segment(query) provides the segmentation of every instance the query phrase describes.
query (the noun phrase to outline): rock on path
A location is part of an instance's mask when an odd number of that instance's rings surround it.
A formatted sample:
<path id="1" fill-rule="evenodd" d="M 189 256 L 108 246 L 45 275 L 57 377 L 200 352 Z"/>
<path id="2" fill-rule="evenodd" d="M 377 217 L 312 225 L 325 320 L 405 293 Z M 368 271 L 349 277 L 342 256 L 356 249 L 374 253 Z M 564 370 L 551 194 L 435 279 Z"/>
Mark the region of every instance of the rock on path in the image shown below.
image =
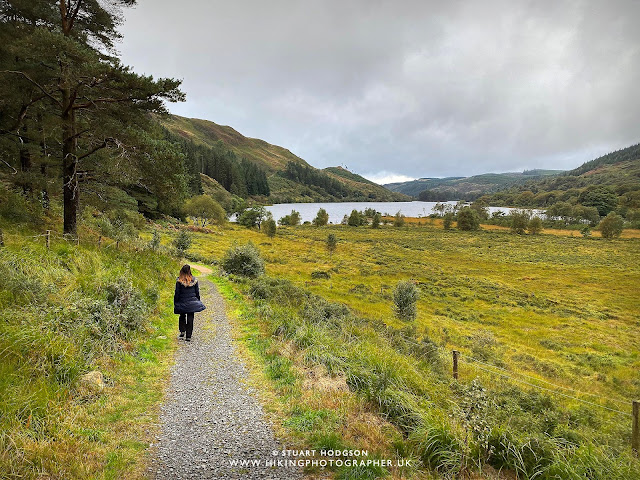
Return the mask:
<path id="1" fill-rule="evenodd" d="M 159 479 L 302 479 L 299 470 L 289 467 L 270 466 L 277 458 L 274 453 L 283 449 L 275 440 L 271 428 L 264 418 L 263 412 L 254 392 L 244 382 L 248 375 L 233 346 L 230 323 L 225 313 L 224 301 L 211 281 L 200 280 L 201 297 L 208 309 L 195 316 L 193 339 L 190 343 L 181 341 L 172 370 L 170 384 L 160 416 L 161 431 L 154 444 L 154 457 L 149 466 L 149 477 Z"/>

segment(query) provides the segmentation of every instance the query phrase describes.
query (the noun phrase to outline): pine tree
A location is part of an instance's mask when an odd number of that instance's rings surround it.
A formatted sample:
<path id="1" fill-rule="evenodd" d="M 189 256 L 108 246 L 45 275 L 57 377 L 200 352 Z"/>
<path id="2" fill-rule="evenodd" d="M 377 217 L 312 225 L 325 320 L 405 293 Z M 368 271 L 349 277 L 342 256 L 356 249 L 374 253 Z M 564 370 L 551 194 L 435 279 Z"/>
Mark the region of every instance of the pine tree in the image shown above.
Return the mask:
<path id="1" fill-rule="evenodd" d="M 108 163 L 118 171 L 120 161 L 130 162 L 149 154 L 147 147 L 143 133 L 148 123 L 148 112 L 165 113 L 164 101 L 181 101 L 185 96 L 179 89 L 180 81 L 171 79 L 155 80 L 151 77 L 136 75 L 129 67 L 123 66 L 114 54 L 114 41 L 120 37 L 117 30 L 121 17 L 121 6 L 133 6 L 136 0 L 69 0 L 57 2 L 32 2 L 20 0 L 0 3 L 0 21 L 12 34 L 5 45 L 6 54 L 1 57 L 0 75 L 22 94 L 17 98 L 8 97 L 5 88 L 1 93 L 3 98 L 2 111 L 12 111 L 13 125 L 2 126 L 3 135 L 20 137 L 22 133 L 36 131 L 38 122 L 50 122 L 54 124 L 61 150 L 55 152 L 61 166 L 65 233 L 76 234 L 81 184 L 92 179 L 96 172 L 94 167 Z M 23 150 L 21 160 L 26 170 L 30 168 L 30 156 Z"/>

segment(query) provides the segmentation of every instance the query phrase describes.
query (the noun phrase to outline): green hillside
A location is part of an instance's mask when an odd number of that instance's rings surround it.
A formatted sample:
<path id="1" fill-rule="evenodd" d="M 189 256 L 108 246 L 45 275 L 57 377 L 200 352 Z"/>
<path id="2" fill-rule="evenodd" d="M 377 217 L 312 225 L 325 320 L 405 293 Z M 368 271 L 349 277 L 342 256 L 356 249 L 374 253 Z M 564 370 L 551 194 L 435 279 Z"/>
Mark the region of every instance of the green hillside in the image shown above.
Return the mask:
<path id="1" fill-rule="evenodd" d="M 631 220 L 637 220 L 640 203 L 640 144 L 638 144 L 594 159 L 573 170 L 560 175 L 535 179 L 483 197 L 483 201 L 492 205 L 510 205 L 526 207 L 549 207 L 553 205 L 567 207 L 578 205 L 596 207 L 601 215 L 605 215 L 610 211 L 615 211 Z"/>
<path id="2" fill-rule="evenodd" d="M 173 115 L 167 117 L 159 118 L 159 122 L 173 135 L 185 140 L 191 140 L 196 146 L 211 148 L 220 156 L 224 150 L 228 150 L 234 157 L 233 161 L 246 160 L 255 165 L 266 173 L 269 189 L 269 195 L 262 198 L 273 203 L 339 201 L 399 201 L 408 200 L 407 196 L 393 192 L 362 177 L 339 167 L 333 167 L 322 170 L 314 168 L 301 158 L 282 147 L 270 144 L 262 140 L 246 137 L 230 127 L 222 126 L 208 120 L 191 119 Z M 288 166 L 304 170 L 304 174 L 292 171 Z"/>
<path id="3" fill-rule="evenodd" d="M 390 190 L 419 198 L 426 201 L 465 200 L 472 200 L 482 195 L 495 192 L 511 186 L 527 182 L 533 178 L 538 178 L 558 174 L 560 170 L 533 170 L 524 172 L 490 173 L 467 177 L 423 178 L 407 182 L 396 183 L 385 185 Z"/>
<path id="4" fill-rule="evenodd" d="M 229 126 L 222 126 L 208 120 L 194 119 L 171 115 L 160 120 L 162 124 L 170 131 L 196 143 L 212 147 L 221 141 L 239 157 L 243 157 L 257 164 L 269 172 L 283 170 L 288 162 L 292 161 L 309 165 L 305 161 L 284 148 L 270 144 L 262 140 L 246 137 Z"/>

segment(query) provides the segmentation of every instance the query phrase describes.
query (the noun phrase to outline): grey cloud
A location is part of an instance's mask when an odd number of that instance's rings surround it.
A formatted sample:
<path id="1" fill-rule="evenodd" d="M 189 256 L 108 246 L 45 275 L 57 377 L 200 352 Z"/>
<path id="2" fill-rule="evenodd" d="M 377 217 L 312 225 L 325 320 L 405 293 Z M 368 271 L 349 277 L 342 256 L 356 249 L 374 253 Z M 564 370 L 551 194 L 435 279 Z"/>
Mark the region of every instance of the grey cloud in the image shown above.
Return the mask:
<path id="1" fill-rule="evenodd" d="M 640 1 L 486 1 L 482 2 L 400 1 L 263 1 L 212 2 L 185 0 L 178 5 L 167 0 L 140 0 L 137 9 L 127 12 L 121 48 L 124 61 L 144 73 L 183 78 L 188 102 L 170 107 L 176 113 L 231 125 L 243 133 L 285 146 L 317 167 L 342 164 L 360 173 L 381 171 L 412 176 L 462 175 L 527 168 L 571 168 L 598 155 L 637 142 L 640 119 L 640 33 L 635 24 L 640 15 Z"/>

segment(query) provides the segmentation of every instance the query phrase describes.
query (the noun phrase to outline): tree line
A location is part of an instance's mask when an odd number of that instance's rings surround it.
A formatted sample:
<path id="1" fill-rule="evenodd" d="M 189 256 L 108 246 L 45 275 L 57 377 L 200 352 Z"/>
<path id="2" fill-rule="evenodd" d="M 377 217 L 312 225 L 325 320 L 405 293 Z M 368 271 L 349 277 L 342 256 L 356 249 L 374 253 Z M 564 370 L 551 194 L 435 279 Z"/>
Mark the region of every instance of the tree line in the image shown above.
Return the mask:
<path id="1" fill-rule="evenodd" d="M 184 162 L 188 171 L 192 174 L 193 182 L 190 186 L 193 194 L 201 193 L 202 190 L 198 173 L 202 173 L 216 180 L 230 193 L 243 198 L 250 196 L 269 196 L 270 192 L 266 172 L 258 166 L 244 158 L 239 159 L 234 152 L 227 148 L 222 141 L 218 140 L 214 146 L 208 146 L 195 143 L 191 140 L 181 138 L 167 131 L 167 137 L 178 144 L 185 157 Z"/>
<path id="2" fill-rule="evenodd" d="M 340 199 L 348 197 L 352 192 L 343 184 L 321 171 L 300 163 L 294 162 L 288 162 L 284 170 L 280 175 L 288 179 L 318 190 L 320 194 L 333 196 Z"/>

